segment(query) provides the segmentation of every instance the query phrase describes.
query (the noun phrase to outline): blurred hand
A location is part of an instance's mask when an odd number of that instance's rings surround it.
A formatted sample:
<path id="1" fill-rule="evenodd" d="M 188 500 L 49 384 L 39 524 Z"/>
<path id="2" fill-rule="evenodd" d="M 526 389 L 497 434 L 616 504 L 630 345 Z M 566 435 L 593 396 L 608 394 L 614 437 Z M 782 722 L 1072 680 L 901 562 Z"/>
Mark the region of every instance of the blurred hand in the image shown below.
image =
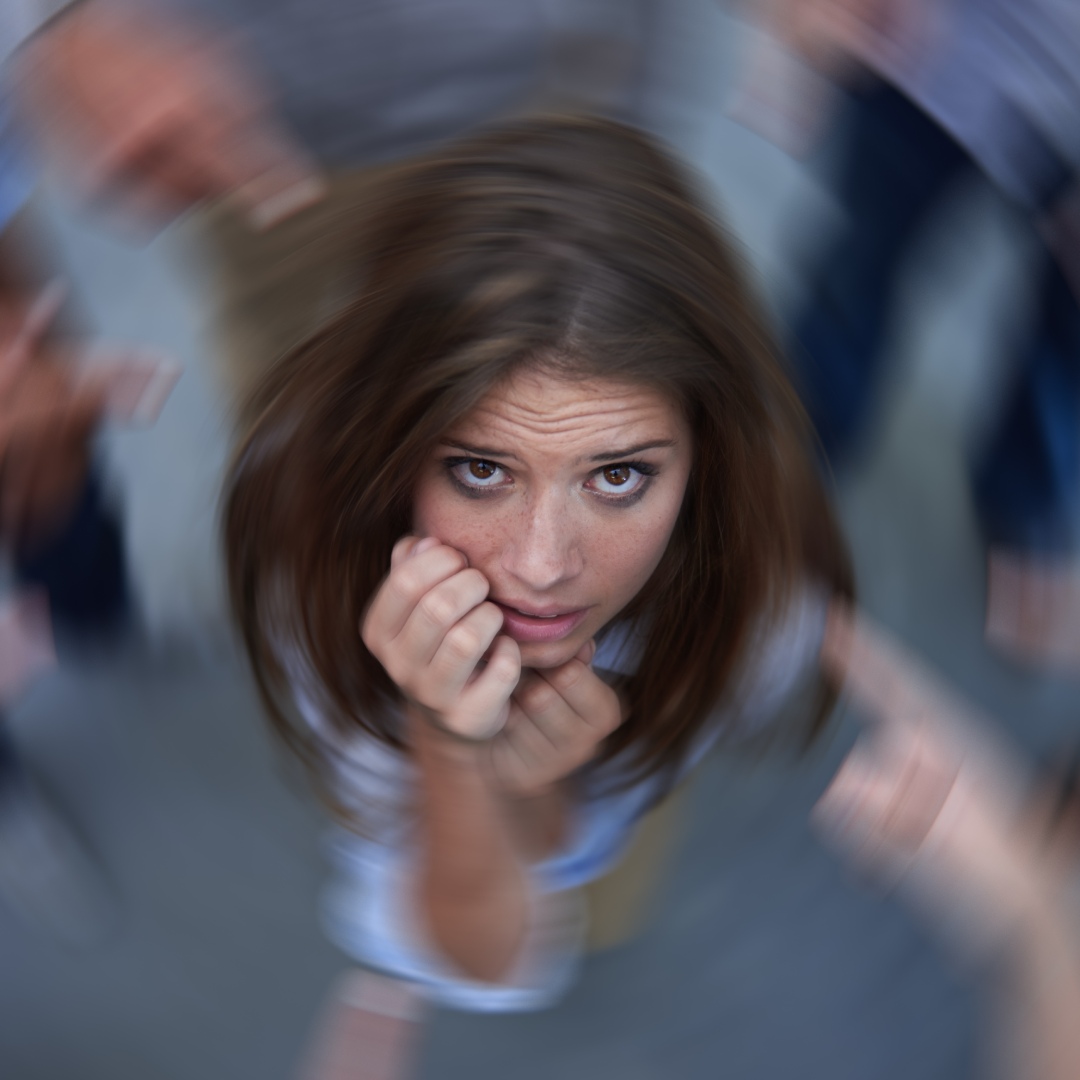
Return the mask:
<path id="1" fill-rule="evenodd" d="M 492 760 L 497 778 L 509 794 L 533 796 L 567 776 L 593 758 L 600 743 L 618 727 L 624 718 L 620 701 L 615 691 L 596 675 L 589 666 L 595 651 L 595 644 L 590 640 L 574 658 L 557 668 L 526 673 L 512 695 L 510 714 L 505 726 L 492 742 Z"/>
<path id="2" fill-rule="evenodd" d="M 29 308 L 12 303 L 0 308 L 0 536 L 21 546 L 31 544 L 63 523 L 85 482 L 94 433 L 105 412 L 139 414 L 147 391 L 157 379 L 160 363 L 135 353 L 116 350 L 102 356 L 93 367 L 79 368 L 73 355 L 65 355 L 44 339 L 63 298 L 63 291 L 50 286 Z"/>
<path id="3" fill-rule="evenodd" d="M 399 541 L 393 549 L 390 573 L 377 592 L 363 620 L 361 632 L 364 644 L 378 659 L 411 706 L 421 711 L 434 725 L 458 736 L 471 739 L 487 739 L 503 727 L 510 713 L 509 699 L 521 676 L 520 651 L 512 638 L 500 634 L 503 618 L 500 608 L 486 600 L 490 584 L 478 570 L 469 568 L 464 554 L 434 539 L 409 536 Z"/>
<path id="4" fill-rule="evenodd" d="M 1016 758 L 999 746 L 991 730 L 977 724 L 912 661 L 844 607 L 833 608 L 821 656 L 826 671 L 846 688 L 873 723 L 873 731 L 856 744 L 815 809 L 815 821 L 829 842 L 856 866 L 884 884 L 899 885 L 964 958 L 977 957 L 998 946 L 1009 929 L 1038 909 L 1049 882 L 1040 849 L 1023 811 L 1023 771 Z"/>
<path id="5" fill-rule="evenodd" d="M 250 76 L 219 39 L 189 23 L 179 23 L 112 0 L 88 0 L 63 13 L 23 46 L 13 61 L 17 88 L 45 154 L 87 202 L 117 206 L 138 224 L 161 226 L 202 198 L 232 195 L 260 228 L 317 199 L 322 189 L 306 156 L 269 116 L 266 100 Z"/>
<path id="6" fill-rule="evenodd" d="M 853 63 L 872 61 L 899 60 L 917 55 L 933 31 L 936 0 L 763 0 L 772 27 L 801 55 L 813 66 L 826 73 L 842 77 L 850 73 Z"/>

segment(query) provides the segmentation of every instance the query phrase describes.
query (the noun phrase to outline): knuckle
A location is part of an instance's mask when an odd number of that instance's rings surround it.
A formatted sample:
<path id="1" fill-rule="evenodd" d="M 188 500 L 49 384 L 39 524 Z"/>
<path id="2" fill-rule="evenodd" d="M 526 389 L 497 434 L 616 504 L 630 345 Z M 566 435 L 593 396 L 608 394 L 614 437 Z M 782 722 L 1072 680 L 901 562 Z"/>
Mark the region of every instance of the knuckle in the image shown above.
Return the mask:
<path id="1" fill-rule="evenodd" d="M 559 696 L 552 687 L 542 680 L 535 680 L 523 688 L 519 696 L 523 708 L 530 712 L 544 712 L 553 707 Z"/>
<path id="2" fill-rule="evenodd" d="M 444 639 L 445 645 L 453 657 L 463 660 L 471 659 L 483 651 L 485 642 L 478 631 L 471 626 L 458 623 L 448 631 Z"/>
<path id="3" fill-rule="evenodd" d="M 571 690 L 580 683 L 589 670 L 584 664 L 577 660 L 572 660 L 549 674 L 548 678 L 559 690 Z"/>
<path id="4" fill-rule="evenodd" d="M 423 617 L 433 626 L 440 627 L 453 620 L 454 614 L 454 608 L 449 599 L 440 593 L 434 591 L 425 594 L 417 604 L 417 608 Z"/>
<path id="5" fill-rule="evenodd" d="M 392 572 L 388 579 L 385 587 L 398 598 L 407 601 L 412 601 L 420 595 L 423 585 L 414 565 L 407 563 Z"/>
<path id="6" fill-rule="evenodd" d="M 461 571 L 459 575 L 462 585 L 468 589 L 470 593 L 485 598 L 489 590 L 489 584 L 485 576 L 478 570 L 474 568 L 466 568 Z M 462 562 L 464 562 L 464 557 L 456 553 Z"/>
<path id="7" fill-rule="evenodd" d="M 491 677 L 504 684 L 509 685 L 515 684 L 520 676 L 520 667 L 517 661 L 513 656 L 497 655 L 488 664 L 487 671 Z"/>

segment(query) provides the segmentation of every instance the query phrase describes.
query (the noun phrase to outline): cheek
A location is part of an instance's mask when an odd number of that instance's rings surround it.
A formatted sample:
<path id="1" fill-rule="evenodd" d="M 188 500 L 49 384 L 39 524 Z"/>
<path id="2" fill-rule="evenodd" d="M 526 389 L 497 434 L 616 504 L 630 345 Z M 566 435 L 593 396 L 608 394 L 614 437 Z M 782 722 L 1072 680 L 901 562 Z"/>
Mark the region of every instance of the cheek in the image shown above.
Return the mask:
<path id="1" fill-rule="evenodd" d="M 470 501 L 445 490 L 441 484 L 421 482 L 414 500 L 413 531 L 418 535 L 436 537 L 443 543 L 463 553 L 472 567 L 483 570 L 494 552 L 499 549 L 499 531 L 491 521 L 483 521 Z"/>
<path id="2" fill-rule="evenodd" d="M 590 545 L 590 561 L 595 569 L 611 587 L 612 599 L 617 601 L 620 607 L 627 603 L 642 589 L 657 566 L 667 548 L 678 515 L 679 503 L 659 508 L 657 513 L 645 514 L 632 520 L 614 522 L 607 528 L 595 534 Z"/>

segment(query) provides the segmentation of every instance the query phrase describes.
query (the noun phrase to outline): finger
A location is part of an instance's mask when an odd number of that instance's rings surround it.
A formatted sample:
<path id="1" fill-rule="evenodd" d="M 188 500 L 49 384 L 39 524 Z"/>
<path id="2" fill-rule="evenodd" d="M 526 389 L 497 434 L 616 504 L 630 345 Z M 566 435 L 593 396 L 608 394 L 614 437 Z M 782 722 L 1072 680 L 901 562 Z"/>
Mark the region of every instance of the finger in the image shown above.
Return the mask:
<path id="1" fill-rule="evenodd" d="M 30 359 L 36 352 L 49 328 L 54 322 L 66 299 L 67 287 L 58 280 L 49 283 L 32 302 L 19 322 L 11 339 L 0 352 L 0 395 L 6 395 L 25 370 Z"/>
<path id="2" fill-rule="evenodd" d="M 957 703 L 917 661 L 884 633 L 845 604 L 832 603 L 830 607 L 821 654 L 822 665 L 829 674 L 840 683 L 868 720 L 893 724 L 923 723 L 931 717 L 937 726 L 953 722 L 958 709 Z"/>
<path id="3" fill-rule="evenodd" d="M 428 668 L 428 678 L 431 683 L 430 690 L 438 692 L 443 701 L 454 701 L 472 678 L 479 676 L 478 667 L 498 635 L 503 623 L 503 613 L 495 604 L 484 602 L 471 610 L 451 626 L 438 646 Z"/>
<path id="4" fill-rule="evenodd" d="M 40 344 L 67 300 L 69 291 L 67 285 L 62 281 L 57 279 L 48 283 L 35 298 L 28 309 L 19 331 L 16 336 L 16 344 L 22 347 L 28 354 L 33 352 Z"/>
<path id="5" fill-rule="evenodd" d="M 410 557 L 416 557 L 421 555 L 440 546 L 441 542 L 436 537 L 428 536 L 420 539 L 413 549 Z"/>
<path id="6" fill-rule="evenodd" d="M 618 727 L 622 720 L 621 711 L 616 694 L 588 665 L 576 658 L 557 668 L 537 671 L 540 678 L 550 687 L 572 712 L 576 718 L 590 730 L 594 739 L 605 736 Z"/>
<path id="7" fill-rule="evenodd" d="M 590 665 L 596 653 L 596 646 L 595 639 L 589 639 L 581 648 L 576 655 L 575 659 L 586 665 Z"/>
<path id="8" fill-rule="evenodd" d="M 399 560 L 379 589 L 364 621 L 363 640 L 370 650 L 373 642 L 389 642 L 396 638 L 403 628 L 421 597 L 441 582 L 462 571 L 466 565 L 465 557 L 450 547 L 441 545 L 412 558 L 406 557 L 416 545 L 405 547 L 398 556 Z"/>
<path id="9" fill-rule="evenodd" d="M 413 535 L 406 535 L 397 541 L 392 548 L 391 557 L 391 570 L 396 568 L 411 555 L 420 538 Z"/>
<path id="10" fill-rule="evenodd" d="M 823 830 L 830 839 L 850 837 L 854 834 L 865 835 L 883 818 L 891 799 L 891 792 L 885 789 L 878 764 L 868 750 L 859 743 L 846 757 L 814 807 L 811 816 L 813 822 Z"/>
<path id="11" fill-rule="evenodd" d="M 251 227 L 259 231 L 265 230 L 321 200 L 326 194 L 326 183 L 308 157 L 295 142 L 274 126 L 264 121 L 244 132 L 241 138 L 232 140 L 231 153 L 215 154 L 207 164 L 213 169 L 212 180 L 220 194 L 228 194 L 246 216 Z"/>
<path id="12" fill-rule="evenodd" d="M 488 580 L 478 571 L 466 568 L 433 586 L 418 599 L 400 632 L 392 639 L 394 649 L 408 664 L 426 668 L 432 661 L 451 629 L 468 614 L 484 602 L 489 592 Z M 417 563 L 438 554 L 438 550 L 434 549 L 413 559 Z M 406 571 L 407 565 L 399 573 Z"/>
<path id="13" fill-rule="evenodd" d="M 125 354 L 115 353 L 100 360 L 96 359 L 83 370 L 94 372 L 101 369 L 102 411 L 110 421 L 148 427 L 156 421 L 182 373 L 182 367 L 166 356 L 152 351 L 142 350 Z"/>
<path id="14" fill-rule="evenodd" d="M 915 852 L 922 846 L 954 787 L 959 771 L 959 765 L 943 759 L 932 745 L 922 742 L 911 748 L 911 756 L 895 785 L 893 795 L 881 826 L 892 842 L 905 850 Z"/>
<path id="15" fill-rule="evenodd" d="M 391 554 L 391 569 L 395 568 L 403 562 L 417 554 L 421 554 L 439 545 L 439 541 L 432 537 L 421 538 L 414 535 L 408 535 L 403 537 L 395 544 Z"/>
<path id="16" fill-rule="evenodd" d="M 895 800 L 897 785 L 896 778 L 882 771 L 881 764 L 866 750 L 856 747 L 848 756 L 812 812 L 811 821 L 827 844 L 852 861 L 858 868 L 879 871 L 889 852 L 895 853 L 884 824 Z"/>
<path id="17" fill-rule="evenodd" d="M 520 651 L 517 643 L 504 634 L 495 639 L 485 667 L 461 695 L 459 709 L 448 719 L 456 733 L 473 738 L 490 738 L 499 732 L 509 717 L 511 695 L 521 675 Z"/>
<path id="18" fill-rule="evenodd" d="M 560 694 L 540 673 L 530 671 L 520 682 L 514 693 L 514 704 L 521 712 L 529 727 L 540 733 L 549 753 L 565 746 L 576 735 L 580 736 L 584 723 Z"/>
<path id="19" fill-rule="evenodd" d="M 500 782 L 505 789 L 525 793 L 542 788 L 560 778 L 576 766 L 565 767 L 565 757 L 554 750 L 550 741 L 523 712 L 514 697 L 511 697 L 509 718 L 492 746 L 492 763 Z"/>

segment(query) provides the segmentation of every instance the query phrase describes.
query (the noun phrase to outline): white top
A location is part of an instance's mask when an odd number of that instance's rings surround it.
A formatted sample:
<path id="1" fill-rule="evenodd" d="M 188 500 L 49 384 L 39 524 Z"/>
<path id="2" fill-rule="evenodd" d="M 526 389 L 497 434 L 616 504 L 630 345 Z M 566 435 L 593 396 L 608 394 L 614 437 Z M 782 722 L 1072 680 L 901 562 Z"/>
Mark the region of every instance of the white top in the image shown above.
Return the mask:
<path id="1" fill-rule="evenodd" d="M 576 888 L 609 872 L 627 848 L 638 820 L 654 801 L 661 780 L 654 777 L 626 789 L 610 791 L 619 763 L 583 772 L 582 796 L 574 808 L 568 840 L 560 852 L 531 867 L 534 901 L 529 936 L 515 971 L 503 985 L 480 984 L 464 977 L 439 955 L 426 936 L 421 918 L 411 905 L 416 856 L 408 810 L 416 783 L 414 767 L 406 757 L 362 734 L 346 741 L 332 732 L 307 695 L 294 684 L 297 707 L 331 753 L 336 766 L 333 786 L 344 805 L 361 808 L 369 821 L 372 806 L 382 824 L 375 839 L 361 837 L 342 828 L 333 829 L 327 843 L 336 874 L 323 899 L 323 919 L 328 936 L 346 952 L 366 964 L 418 984 L 431 999 L 445 1005 L 479 1011 L 507 1011 L 540 1008 L 550 1003 L 569 985 L 577 966 L 584 916 Z M 801 676 L 816 660 L 824 627 L 826 604 L 822 594 L 806 589 L 793 604 L 781 626 L 763 641 L 760 658 L 745 686 L 735 730 L 745 737 L 761 729 L 773 718 Z M 592 666 L 599 671 L 625 675 L 635 670 L 641 645 L 616 628 L 599 647 Z M 681 772 L 682 777 L 694 769 L 724 730 L 732 730 L 731 717 L 722 714 L 704 727 Z"/>

